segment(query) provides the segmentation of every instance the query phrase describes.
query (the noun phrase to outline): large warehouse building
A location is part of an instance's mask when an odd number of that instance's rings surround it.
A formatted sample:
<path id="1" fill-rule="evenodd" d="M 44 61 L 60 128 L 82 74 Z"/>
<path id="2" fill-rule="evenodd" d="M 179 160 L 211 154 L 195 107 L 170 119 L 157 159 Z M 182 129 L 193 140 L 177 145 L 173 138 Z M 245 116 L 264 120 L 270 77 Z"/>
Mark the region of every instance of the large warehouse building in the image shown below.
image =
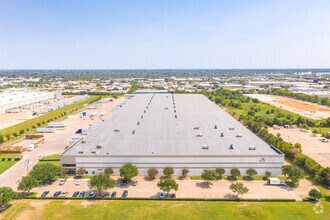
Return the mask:
<path id="1" fill-rule="evenodd" d="M 164 167 L 173 167 L 176 175 L 180 175 L 183 168 L 190 169 L 190 175 L 200 175 L 203 169 L 209 168 L 213 169 L 219 167 L 225 168 L 226 174 L 230 174 L 230 169 L 237 168 L 244 174 L 249 167 L 255 169 L 259 175 L 264 175 L 266 171 L 270 171 L 273 175 L 281 175 L 281 167 L 284 162 L 284 155 L 274 147 L 268 145 L 215 104 L 202 95 L 188 94 L 176 94 L 156 92 L 146 92 L 136 94 L 97 128 L 87 136 L 68 148 L 61 156 L 61 164 L 63 168 L 69 169 L 73 172 L 82 167 L 91 175 L 101 172 L 107 167 L 112 167 L 117 175 L 120 167 L 124 164 L 130 162 L 139 167 L 139 175 L 146 175 L 149 168 L 157 168 L 161 174 Z"/>

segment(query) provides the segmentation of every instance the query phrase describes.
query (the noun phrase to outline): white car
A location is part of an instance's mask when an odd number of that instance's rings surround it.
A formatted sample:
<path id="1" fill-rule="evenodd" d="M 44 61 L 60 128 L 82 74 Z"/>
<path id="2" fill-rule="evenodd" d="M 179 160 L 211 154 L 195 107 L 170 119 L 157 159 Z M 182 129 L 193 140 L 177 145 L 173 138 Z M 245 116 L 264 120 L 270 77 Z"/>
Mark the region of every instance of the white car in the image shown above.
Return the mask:
<path id="1" fill-rule="evenodd" d="M 77 180 L 75 184 L 77 186 L 79 186 L 81 184 L 81 180 Z"/>
<path id="2" fill-rule="evenodd" d="M 61 179 L 59 183 L 60 186 L 64 185 L 66 181 L 66 179 Z"/>

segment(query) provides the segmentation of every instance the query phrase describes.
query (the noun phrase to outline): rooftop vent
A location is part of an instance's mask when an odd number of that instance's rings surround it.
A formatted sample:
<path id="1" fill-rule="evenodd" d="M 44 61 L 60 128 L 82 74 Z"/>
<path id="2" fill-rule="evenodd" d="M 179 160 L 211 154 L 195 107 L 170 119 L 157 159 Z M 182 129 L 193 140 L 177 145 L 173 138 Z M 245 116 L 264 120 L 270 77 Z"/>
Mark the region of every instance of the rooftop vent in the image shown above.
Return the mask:
<path id="1" fill-rule="evenodd" d="M 82 140 L 81 143 L 83 143 L 83 144 L 87 142 L 84 140 Z"/>
<path id="2" fill-rule="evenodd" d="M 195 126 L 194 129 L 197 130 L 199 129 L 199 126 Z"/>
<path id="3" fill-rule="evenodd" d="M 91 154 L 96 154 L 98 152 L 95 151 L 91 151 Z"/>
<path id="4" fill-rule="evenodd" d="M 101 149 L 103 147 L 101 145 L 97 145 L 96 148 L 97 149 Z"/>
<path id="5" fill-rule="evenodd" d="M 234 127 L 229 127 L 229 130 L 234 130 Z"/>
<path id="6" fill-rule="evenodd" d="M 137 125 L 140 125 L 140 122 L 137 122 Z"/>
<path id="7" fill-rule="evenodd" d="M 236 137 L 243 137 L 242 134 L 237 134 Z"/>
<path id="8" fill-rule="evenodd" d="M 209 146 L 207 145 L 203 145 L 202 148 L 204 150 L 208 150 L 209 148 Z"/>
<path id="9" fill-rule="evenodd" d="M 252 150 L 256 150 L 256 147 L 252 146 L 251 146 L 247 149 Z"/>
<path id="10" fill-rule="evenodd" d="M 233 144 L 230 144 L 229 149 L 234 149 Z"/>
<path id="11" fill-rule="evenodd" d="M 221 132 L 220 137 L 224 137 L 224 134 L 222 133 Z"/>
<path id="12" fill-rule="evenodd" d="M 143 118 L 143 115 L 141 115 L 141 118 Z"/>
<path id="13" fill-rule="evenodd" d="M 146 110 L 144 110 L 144 113 L 146 113 Z"/>
<path id="14" fill-rule="evenodd" d="M 114 129 L 114 132 L 120 132 L 120 130 L 118 129 Z"/>
<path id="15" fill-rule="evenodd" d="M 175 118 L 177 118 L 177 115 L 175 115 Z"/>
<path id="16" fill-rule="evenodd" d="M 203 137 L 203 134 L 201 133 L 199 133 L 195 136 L 199 137 Z"/>
<path id="17" fill-rule="evenodd" d="M 132 134 L 135 134 L 135 130 L 134 131 L 133 129 Z"/>
<path id="18" fill-rule="evenodd" d="M 217 125 L 214 125 L 214 129 L 217 129 L 218 128 Z"/>
<path id="19" fill-rule="evenodd" d="M 79 151 L 78 154 L 83 154 L 84 152 L 83 151 Z"/>

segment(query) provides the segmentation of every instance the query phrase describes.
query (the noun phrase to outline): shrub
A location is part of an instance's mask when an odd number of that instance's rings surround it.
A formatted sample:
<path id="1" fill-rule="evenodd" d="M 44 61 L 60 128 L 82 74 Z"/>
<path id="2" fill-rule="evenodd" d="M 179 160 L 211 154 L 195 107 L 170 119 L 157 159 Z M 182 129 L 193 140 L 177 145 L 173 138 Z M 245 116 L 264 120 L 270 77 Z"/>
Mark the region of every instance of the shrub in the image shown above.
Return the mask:
<path id="1" fill-rule="evenodd" d="M 168 178 L 171 177 L 172 174 L 173 176 L 174 172 L 174 171 L 172 167 L 165 167 L 163 171 L 163 174 L 166 175 L 164 176 Z"/>

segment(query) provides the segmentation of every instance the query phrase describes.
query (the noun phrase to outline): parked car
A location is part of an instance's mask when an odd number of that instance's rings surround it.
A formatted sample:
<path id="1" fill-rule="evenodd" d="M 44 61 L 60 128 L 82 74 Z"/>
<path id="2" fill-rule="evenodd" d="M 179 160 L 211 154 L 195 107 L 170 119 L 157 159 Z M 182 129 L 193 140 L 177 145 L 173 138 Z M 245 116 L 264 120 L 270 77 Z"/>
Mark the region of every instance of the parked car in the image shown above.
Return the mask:
<path id="1" fill-rule="evenodd" d="M 57 180 L 54 178 L 49 181 L 49 185 L 51 185 Z"/>
<path id="2" fill-rule="evenodd" d="M 64 185 L 66 181 L 66 179 L 61 179 L 59 183 L 60 186 Z"/>
<path id="3" fill-rule="evenodd" d="M 79 197 L 85 197 L 86 192 L 85 191 L 81 191 L 78 196 Z"/>
<path id="4" fill-rule="evenodd" d="M 113 193 L 112 191 L 111 197 L 116 197 L 116 191 L 114 191 Z"/>
<path id="5" fill-rule="evenodd" d="M 96 196 L 96 192 L 92 191 L 90 192 L 89 193 L 88 197 L 90 198 L 94 198 Z"/>
<path id="6" fill-rule="evenodd" d="M 103 193 L 102 197 L 104 198 L 108 198 L 110 195 L 110 193 L 106 192 L 104 193 Z"/>
<path id="7" fill-rule="evenodd" d="M 124 179 L 126 178 L 122 179 L 121 184 L 121 186 L 126 186 L 128 182 L 128 179 Z"/>
<path id="8" fill-rule="evenodd" d="M 49 192 L 50 191 L 44 191 L 41 195 L 41 197 L 45 197 Z"/>
<path id="9" fill-rule="evenodd" d="M 125 198 L 128 196 L 128 191 L 126 190 L 124 190 L 122 194 L 122 197 Z"/>
<path id="10" fill-rule="evenodd" d="M 67 196 L 68 194 L 68 192 L 67 191 L 63 191 L 60 196 L 63 197 Z"/>
<path id="11" fill-rule="evenodd" d="M 163 192 L 159 192 L 158 197 L 160 199 L 164 199 L 165 197 L 165 193 Z"/>
<path id="12" fill-rule="evenodd" d="M 137 181 L 136 180 L 132 180 L 132 186 L 136 186 L 137 185 Z"/>
<path id="13" fill-rule="evenodd" d="M 79 186 L 81 184 L 81 180 L 77 180 L 75 184 L 77 186 Z"/>
<path id="14" fill-rule="evenodd" d="M 73 193 L 72 197 L 78 197 L 78 196 L 80 192 L 78 191 L 77 191 Z"/>
<path id="15" fill-rule="evenodd" d="M 54 197 L 58 197 L 61 193 L 61 191 L 56 191 L 53 195 Z"/>

